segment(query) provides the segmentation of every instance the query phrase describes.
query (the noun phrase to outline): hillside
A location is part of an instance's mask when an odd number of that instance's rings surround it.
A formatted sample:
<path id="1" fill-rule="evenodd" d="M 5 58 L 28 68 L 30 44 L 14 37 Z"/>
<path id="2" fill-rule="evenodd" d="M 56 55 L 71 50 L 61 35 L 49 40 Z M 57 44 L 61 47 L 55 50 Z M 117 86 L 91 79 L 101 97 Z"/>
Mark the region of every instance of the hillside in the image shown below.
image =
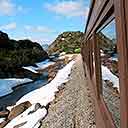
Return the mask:
<path id="1" fill-rule="evenodd" d="M 54 42 L 49 46 L 48 51 L 49 54 L 56 53 L 66 52 L 67 53 L 76 53 L 78 52 L 79 54 L 80 50 L 80 47 L 83 35 L 83 33 L 79 31 L 75 31 L 77 32 L 64 32 L 58 36 Z"/>
<path id="2" fill-rule="evenodd" d="M 14 69 L 19 68 L 22 66 L 31 65 L 32 65 L 36 62 L 38 62 L 44 60 L 48 58 L 48 55 L 38 43 L 30 41 L 31 40 L 20 40 L 18 41 L 10 39 L 7 34 L 0 31 L 0 77 L 9 77 L 9 73 L 13 71 Z"/>
<path id="3" fill-rule="evenodd" d="M 110 54 L 114 52 L 116 52 L 116 43 L 115 39 L 112 39 L 112 40 L 106 36 L 101 32 L 97 34 L 97 39 L 99 43 L 100 47 L 100 49 L 102 49 L 106 54 Z"/>

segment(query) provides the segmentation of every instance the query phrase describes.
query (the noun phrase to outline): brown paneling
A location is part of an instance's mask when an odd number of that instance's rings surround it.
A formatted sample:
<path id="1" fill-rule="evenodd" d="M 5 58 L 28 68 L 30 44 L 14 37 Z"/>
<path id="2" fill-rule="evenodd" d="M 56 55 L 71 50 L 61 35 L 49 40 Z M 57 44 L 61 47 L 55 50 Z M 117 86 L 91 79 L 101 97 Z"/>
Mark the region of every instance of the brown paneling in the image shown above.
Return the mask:
<path id="1" fill-rule="evenodd" d="M 111 19 L 114 18 L 113 12 L 114 13 L 113 1 L 109 1 L 106 6 L 106 8 L 104 8 L 104 9 L 100 15 L 98 19 L 93 27 L 91 31 L 89 31 L 86 33 L 86 37 L 87 39 L 90 38 L 90 34 L 91 35 L 99 29 L 106 21 L 107 20 L 111 17 Z"/>
<path id="2" fill-rule="evenodd" d="M 100 6 L 102 2 L 103 1 L 97 0 L 96 1 L 94 4 L 93 11 L 92 9 L 92 14 L 90 18 L 90 21 L 88 25 L 87 31 L 89 31 L 91 29 L 91 25 L 92 25 L 94 21 L 96 16 L 97 16 L 97 12 L 99 11 Z"/>
<path id="3" fill-rule="evenodd" d="M 90 84 L 94 94 L 95 105 L 96 113 L 96 122 L 97 128 L 114 128 L 114 124 L 110 113 L 107 108 L 104 102 L 102 97 L 101 96 L 102 91 L 101 80 L 100 76 L 101 76 L 100 60 L 100 56 L 98 43 L 96 43 L 96 39 L 95 35 L 91 37 L 94 37 L 92 38 L 85 43 L 85 47 L 82 49 L 82 53 L 86 55 L 85 60 L 85 65 L 84 63 L 85 68 L 89 83 Z M 94 51 L 94 58 L 91 62 L 90 59 L 92 59 L 92 55 L 91 57 L 89 54 L 93 55 L 92 54 Z M 91 66 L 93 62 L 94 63 L 93 70 L 91 69 L 90 64 Z M 89 58 L 90 56 L 91 58 Z"/>
<path id="4" fill-rule="evenodd" d="M 94 57 L 95 61 L 94 59 L 95 63 L 95 72 L 94 72 L 96 77 L 94 77 L 96 78 L 92 80 L 94 81 L 93 83 L 95 84 L 97 101 L 100 111 L 101 114 L 99 115 L 102 115 L 102 120 L 104 121 L 102 123 L 104 124 L 106 128 L 113 128 L 115 127 L 111 114 L 106 106 L 106 104 L 104 102 L 102 94 L 102 84 L 101 71 L 101 67 L 100 52 L 99 43 L 97 42 L 97 38 L 95 33 L 94 36 Z M 101 118 L 101 117 L 97 117 L 97 118 Z"/>
<path id="5" fill-rule="evenodd" d="M 120 84 L 121 85 L 120 88 L 121 104 L 121 128 L 128 128 L 128 53 L 127 44 L 128 42 L 127 37 L 128 37 L 127 33 L 128 29 L 127 24 L 128 23 L 127 20 L 128 15 L 126 11 L 127 9 L 128 11 L 128 2 L 127 2 L 124 0 L 116 0 L 115 3 L 115 12 L 116 20 L 117 36 L 118 47 L 119 57 L 119 68 Z"/>
<path id="6" fill-rule="evenodd" d="M 103 99 L 101 89 L 102 91 L 101 82 L 101 70 L 100 65 L 99 52 L 98 43 L 97 43 L 95 34 L 98 29 L 104 24 L 107 25 L 114 17 L 116 20 L 117 39 L 117 43 L 119 58 L 119 69 L 120 87 L 121 107 L 121 128 L 128 128 L 128 77 L 128 0 L 102 0 L 102 2 L 101 3 L 97 2 L 99 0 L 94 0 L 92 3 L 86 28 L 85 31 L 86 35 L 85 36 L 85 40 L 82 54 L 84 59 L 84 63 L 86 71 L 87 76 L 89 81 L 89 83 L 93 89 L 95 96 L 96 117 L 96 120 L 97 128 L 113 128 L 115 127 L 110 113 L 107 108 L 105 104 Z M 94 57 L 92 60 L 92 52 L 94 52 Z M 93 35 L 94 38 L 90 39 Z"/>
<path id="7" fill-rule="evenodd" d="M 100 101 L 99 105 L 100 104 L 99 108 L 100 106 L 100 111 L 101 111 L 104 123 L 106 128 L 115 128 L 115 126 L 113 122 L 114 122 L 112 116 L 107 107 L 105 103 L 102 95 L 101 96 L 99 103 Z"/>
<path id="8" fill-rule="evenodd" d="M 127 86 L 128 80 L 128 0 L 102 0 L 101 4 L 99 1 L 101 0 L 93 0 L 91 7 L 87 24 L 85 32 L 86 32 L 84 46 L 82 50 L 82 54 L 84 59 L 84 63 L 86 71 L 87 76 L 89 81 L 89 83 L 92 87 L 95 95 L 96 118 L 97 128 L 113 128 L 115 127 L 112 119 L 111 114 L 108 110 L 105 104 L 103 99 L 101 89 L 102 91 L 101 82 L 101 71 L 100 66 L 99 51 L 98 44 L 96 40 L 95 33 L 103 24 L 105 24 L 103 27 L 106 25 L 115 17 L 116 21 L 117 38 L 117 42 L 119 63 L 119 71 L 120 85 L 120 89 L 121 109 L 120 107 L 121 113 L 121 128 L 128 128 L 128 84 Z M 94 51 L 94 57 L 93 59 L 92 55 Z M 93 35 L 94 38 L 90 39 Z"/>
<path id="9" fill-rule="evenodd" d="M 91 12 L 89 16 L 89 21 L 87 22 L 89 22 L 87 26 L 85 31 L 86 33 L 86 39 L 87 37 L 94 27 L 96 23 L 99 18 L 100 15 L 102 11 L 102 9 L 103 11 L 108 2 L 108 0 L 104 0 L 100 3 L 102 4 L 99 4 L 99 7 L 94 6 L 96 5 L 96 1 L 94 5 L 94 2 L 93 5 L 95 8 L 92 8 L 90 12 Z M 94 9 L 96 8 L 96 10 Z M 94 11 L 94 15 L 93 13 Z"/>
<path id="10" fill-rule="evenodd" d="M 107 128 L 105 125 L 104 121 L 102 116 L 100 104 L 98 99 L 97 101 L 96 91 L 94 90 L 97 88 L 94 88 L 94 82 L 93 84 L 94 80 L 93 82 L 88 76 L 88 84 L 89 84 L 91 89 L 92 89 L 94 100 L 95 104 L 95 108 L 96 120 L 96 128 Z M 88 74 L 88 73 L 87 72 L 87 74 Z"/>
<path id="11" fill-rule="evenodd" d="M 94 39 L 94 60 L 95 64 L 94 62 L 95 66 L 95 73 L 94 71 L 95 75 L 95 80 L 94 81 L 96 89 L 97 93 L 96 91 L 97 97 L 97 99 L 100 99 L 100 95 L 102 92 L 102 88 L 101 84 L 102 86 L 101 81 L 100 75 L 101 77 L 101 73 L 100 62 L 101 64 L 100 59 L 100 52 L 98 43 L 97 42 L 96 44 L 97 40 L 95 35 L 93 35 Z"/>

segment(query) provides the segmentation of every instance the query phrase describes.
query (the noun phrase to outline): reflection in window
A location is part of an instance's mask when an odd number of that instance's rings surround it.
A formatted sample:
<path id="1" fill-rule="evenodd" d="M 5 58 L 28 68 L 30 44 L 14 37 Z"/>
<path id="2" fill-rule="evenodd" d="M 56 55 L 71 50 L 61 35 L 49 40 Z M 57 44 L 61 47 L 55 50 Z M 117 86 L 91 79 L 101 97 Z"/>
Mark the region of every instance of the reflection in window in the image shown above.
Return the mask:
<path id="1" fill-rule="evenodd" d="M 102 94 L 105 102 L 108 108 L 112 115 L 114 121 L 117 128 L 120 127 L 120 107 L 119 84 L 118 64 L 118 55 L 117 50 L 116 33 L 115 26 L 115 22 L 113 19 L 113 21 L 99 32 L 97 34 L 97 38 L 100 49 L 101 68 L 102 76 Z"/>

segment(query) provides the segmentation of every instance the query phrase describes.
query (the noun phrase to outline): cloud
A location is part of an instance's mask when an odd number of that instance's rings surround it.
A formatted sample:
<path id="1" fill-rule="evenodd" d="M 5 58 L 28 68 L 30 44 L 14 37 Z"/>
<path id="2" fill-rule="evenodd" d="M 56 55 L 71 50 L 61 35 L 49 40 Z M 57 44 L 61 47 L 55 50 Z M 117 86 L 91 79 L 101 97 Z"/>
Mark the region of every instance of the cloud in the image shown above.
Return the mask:
<path id="1" fill-rule="evenodd" d="M 49 28 L 44 26 L 33 26 L 27 25 L 23 27 L 25 28 L 25 30 L 32 32 L 40 32 L 49 33 L 53 31 Z"/>
<path id="2" fill-rule="evenodd" d="M 82 2 L 84 1 L 74 1 L 70 0 L 68 1 L 63 1 L 52 4 L 49 3 L 45 4 L 45 8 L 52 12 L 55 12 L 56 14 L 70 17 L 83 16 L 87 16 L 88 14 L 89 8 L 84 6 L 86 5 Z"/>
<path id="3" fill-rule="evenodd" d="M 9 0 L 0 0 L 0 14 L 3 15 L 9 15 L 14 11 L 15 5 Z"/>
<path id="4" fill-rule="evenodd" d="M 17 26 L 15 22 L 13 22 L 5 25 L 1 25 L 0 28 L 1 29 L 8 30 L 12 30 L 16 29 L 16 25 Z"/>
<path id="5" fill-rule="evenodd" d="M 10 16 L 19 12 L 22 12 L 24 10 L 22 6 L 18 5 L 17 5 L 10 0 L 0 0 L 0 15 L 3 15 L 1 16 L 5 15 Z"/>
<path id="6" fill-rule="evenodd" d="M 24 39 L 29 39 L 33 41 L 33 42 L 37 42 L 41 44 L 45 44 L 45 43 L 49 44 L 54 41 L 52 40 L 54 39 L 51 39 L 46 37 L 40 36 L 42 37 L 33 37 L 27 36 L 29 37 L 24 37 Z"/>
<path id="7" fill-rule="evenodd" d="M 35 35 L 21 35 L 23 36 L 17 35 L 19 36 L 14 36 L 13 39 L 17 40 L 21 40 L 28 39 L 34 42 L 36 42 L 40 44 L 47 44 L 45 43 L 49 44 L 52 43 L 55 39 L 55 37 L 49 36 L 39 35 L 41 36 Z"/>

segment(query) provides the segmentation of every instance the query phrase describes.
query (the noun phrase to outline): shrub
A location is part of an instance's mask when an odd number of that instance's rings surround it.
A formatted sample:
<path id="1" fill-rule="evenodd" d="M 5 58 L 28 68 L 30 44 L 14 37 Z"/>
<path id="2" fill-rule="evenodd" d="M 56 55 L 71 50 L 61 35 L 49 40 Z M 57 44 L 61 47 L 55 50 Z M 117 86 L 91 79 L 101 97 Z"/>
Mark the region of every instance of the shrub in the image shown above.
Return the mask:
<path id="1" fill-rule="evenodd" d="M 78 48 L 73 51 L 76 53 L 80 53 L 81 49 L 82 48 Z"/>

